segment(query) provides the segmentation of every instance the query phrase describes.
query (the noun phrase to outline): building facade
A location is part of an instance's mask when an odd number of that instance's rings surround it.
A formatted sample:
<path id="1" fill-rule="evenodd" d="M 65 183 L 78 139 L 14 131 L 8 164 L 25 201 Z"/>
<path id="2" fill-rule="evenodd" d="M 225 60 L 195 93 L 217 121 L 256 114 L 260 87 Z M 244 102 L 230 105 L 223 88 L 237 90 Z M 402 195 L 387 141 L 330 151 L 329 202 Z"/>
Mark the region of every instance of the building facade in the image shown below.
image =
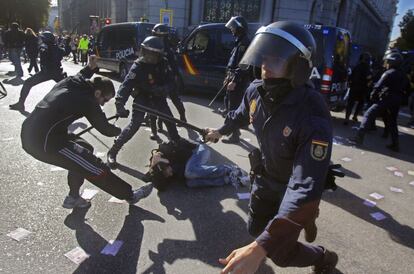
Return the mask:
<path id="1" fill-rule="evenodd" d="M 351 32 L 353 42 L 362 46 L 376 55 L 381 55 L 385 50 L 388 44 L 391 31 L 397 8 L 398 0 L 173 0 L 91 0 L 87 1 L 81 0 L 58 0 L 59 12 L 62 27 L 67 29 L 74 28 L 74 24 L 79 24 L 78 28 L 83 31 L 88 31 L 89 15 L 97 15 L 103 18 L 111 18 L 112 23 L 131 21 L 138 21 L 144 18 L 152 22 L 162 22 L 161 10 L 172 10 L 171 23 L 181 34 L 185 34 L 190 27 L 205 22 L 226 22 L 232 15 L 242 15 L 250 22 L 258 22 L 264 24 L 280 20 L 290 20 L 305 24 L 310 23 L 341 27 L 347 29 Z"/>

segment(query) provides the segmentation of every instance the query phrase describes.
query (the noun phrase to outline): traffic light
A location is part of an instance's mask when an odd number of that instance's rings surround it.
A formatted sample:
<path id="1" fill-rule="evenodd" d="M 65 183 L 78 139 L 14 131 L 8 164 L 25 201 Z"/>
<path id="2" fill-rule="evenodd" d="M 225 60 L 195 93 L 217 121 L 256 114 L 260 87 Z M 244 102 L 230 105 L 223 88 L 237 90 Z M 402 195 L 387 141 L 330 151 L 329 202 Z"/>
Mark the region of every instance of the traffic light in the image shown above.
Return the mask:
<path id="1" fill-rule="evenodd" d="M 107 25 L 111 24 L 111 18 L 105 18 L 105 25 Z"/>

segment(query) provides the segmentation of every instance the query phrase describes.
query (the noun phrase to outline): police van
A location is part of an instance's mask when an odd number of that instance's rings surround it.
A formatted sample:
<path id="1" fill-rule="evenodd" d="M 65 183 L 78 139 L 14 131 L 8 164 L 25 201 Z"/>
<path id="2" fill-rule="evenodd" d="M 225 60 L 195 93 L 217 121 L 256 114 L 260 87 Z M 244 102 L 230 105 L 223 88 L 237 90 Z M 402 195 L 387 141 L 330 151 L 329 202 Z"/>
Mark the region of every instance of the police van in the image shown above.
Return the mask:
<path id="1" fill-rule="evenodd" d="M 127 74 L 134 61 L 138 55 L 140 45 L 145 38 L 152 35 L 152 29 L 155 25 L 155 23 L 140 22 L 129 22 L 125 23 L 119 23 L 106 26 L 99 32 L 96 45 L 97 63 L 98 67 L 119 73 L 120 79 L 123 80 Z M 171 27 L 171 32 L 173 36 L 176 36 L 176 30 Z"/>
<path id="2" fill-rule="evenodd" d="M 234 38 L 230 30 L 226 28 L 224 23 L 211 23 L 198 26 L 181 42 L 178 49 L 179 55 L 178 61 L 181 78 L 183 84 L 186 89 L 197 90 L 197 92 L 207 92 L 218 91 L 222 85 L 225 74 L 226 67 L 234 44 Z M 338 108 L 344 104 L 343 97 L 347 88 L 347 72 L 349 59 L 350 43 L 350 36 L 349 32 L 343 29 L 334 27 L 327 27 L 319 25 L 307 25 L 305 26 L 313 35 L 317 44 L 317 51 L 315 63 L 310 77 L 316 87 L 325 97 L 328 103 L 332 109 Z M 249 24 L 249 35 L 250 41 L 261 24 Z"/>
<path id="3" fill-rule="evenodd" d="M 178 66 L 181 78 L 181 82 L 184 86 L 184 88 L 203 93 L 207 92 L 211 93 L 216 92 L 221 88 L 225 75 L 226 68 L 233 48 L 235 39 L 229 29 L 225 27 L 225 23 L 210 23 L 197 26 L 190 33 L 178 46 Z M 261 25 L 259 24 L 248 24 L 248 35 L 251 40 L 256 31 Z"/>
<path id="4" fill-rule="evenodd" d="M 349 31 L 341 28 L 318 25 L 304 25 L 313 35 L 317 45 L 317 50 L 310 78 L 316 87 L 324 96 L 328 104 L 332 110 L 341 110 L 345 104 L 344 97 L 348 87 L 348 73 L 351 45 L 351 37 Z"/>

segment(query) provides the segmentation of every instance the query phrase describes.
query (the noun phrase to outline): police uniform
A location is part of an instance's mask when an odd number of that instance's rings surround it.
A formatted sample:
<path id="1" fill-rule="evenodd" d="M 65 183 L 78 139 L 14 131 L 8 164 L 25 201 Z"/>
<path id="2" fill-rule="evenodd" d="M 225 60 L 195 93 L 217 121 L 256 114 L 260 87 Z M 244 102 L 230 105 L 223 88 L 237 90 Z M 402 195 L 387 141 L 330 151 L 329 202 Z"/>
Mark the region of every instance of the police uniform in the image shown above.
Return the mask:
<path id="1" fill-rule="evenodd" d="M 167 103 L 166 98 L 171 87 L 171 74 L 164 59 L 160 64 L 149 64 L 138 61 L 134 62 L 134 63 L 117 93 L 116 98 L 116 104 L 125 105 L 130 95 L 134 96 L 134 103 L 147 106 L 166 114 L 172 116 L 172 113 Z M 110 151 L 112 153 L 116 154 L 125 143 L 133 137 L 133 136 L 138 130 L 144 120 L 144 113 L 133 108 L 131 121 L 118 137 Z M 174 123 L 166 122 L 166 126 L 169 134 L 169 138 L 173 140 L 179 139 L 178 131 Z"/>
<path id="2" fill-rule="evenodd" d="M 397 121 L 399 109 L 403 99 L 403 91 L 407 84 L 407 78 L 402 71 L 396 68 L 391 68 L 384 72 L 379 81 L 375 84 L 373 93 L 374 101 L 376 101 L 365 113 L 360 126 L 358 129 L 357 137 L 356 141 L 362 143 L 365 133 L 371 125 L 375 124 L 375 120 L 379 115 L 386 116 L 386 130 L 390 133 L 393 145 L 398 149 L 398 132 Z"/>
<path id="3" fill-rule="evenodd" d="M 261 152 L 258 156 L 261 168 L 257 170 L 252 162 L 252 169 L 255 173 L 249 206 L 248 229 L 250 234 L 256 237 L 256 241 L 249 245 L 253 249 L 251 253 L 242 248 L 231 260 L 227 260 L 226 266 L 230 271 L 235 267 L 241 268 L 245 267 L 251 271 L 260 264 L 265 255 L 280 267 L 294 266 L 298 267 L 313 266 L 314 273 L 331 273 L 337 264 L 339 256 L 323 247 L 306 244 L 298 241 L 300 233 L 304 228 L 306 241 L 312 242 L 316 237 L 316 229 L 315 220 L 318 214 L 320 200 L 326 183 L 332 148 L 332 136 L 333 132 L 330 113 L 322 96 L 308 84 L 312 65 L 312 59 L 316 52 L 316 43 L 311 33 L 298 23 L 279 21 L 260 28 L 239 64 L 243 68 L 248 67 L 261 68 L 261 80 L 254 80 L 247 89 L 238 109 L 228 113 L 225 123 L 220 129 L 207 131 L 206 139 L 211 140 L 227 134 L 237 128 L 252 124 Z M 313 237 L 308 237 L 308 232 L 312 232 Z"/>
<path id="4" fill-rule="evenodd" d="M 107 122 L 105 115 L 95 98 L 93 85 L 85 79 L 92 76 L 93 72 L 89 67 L 85 67 L 78 75 L 67 78 L 56 85 L 37 105 L 33 111 L 23 123 L 21 134 L 22 145 L 25 151 L 40 161 L 59 166 L 68 170 L 68 183 L 72 193 L 77 196 L 85 178 L 98 187 L 119 199 L 131 199 L 133 195 L 131 186 L 111 172 L 109 168 L 98 158 L 93 153 L 93 147 L 83 139 L 68 133 L 68 126 L 78 119 L 85 117 L 98 131 L 107 136 L 117 136 L 121 130 Z"/>
<path id="5" fill-rule="evenodd" d="M 63 48 L 58 47 L 58 46 L 55 42 L 46 44 L 44 42 L 40 47 L 40 72 L 37 73 L 29 78 L 25 81 L 21 90 L 19 100 L 16 104 L 10 105 L 11 110 L 12 109 L 20 110 L 24 109 L 24 103 L 32 87 L 46 81 L 53 80 L 56 82 L 58 82 L 65 78 L 66 75 L 63 72 L 61 61 L 65 53 Z"/>

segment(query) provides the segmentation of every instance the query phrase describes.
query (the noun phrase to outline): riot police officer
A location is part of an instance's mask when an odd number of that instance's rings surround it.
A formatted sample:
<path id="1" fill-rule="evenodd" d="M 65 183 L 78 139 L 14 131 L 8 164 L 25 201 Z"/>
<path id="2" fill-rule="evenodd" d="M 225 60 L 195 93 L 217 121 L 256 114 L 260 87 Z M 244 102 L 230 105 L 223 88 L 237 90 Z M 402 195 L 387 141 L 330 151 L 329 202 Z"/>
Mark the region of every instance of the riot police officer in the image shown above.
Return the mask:
<path id="1" fill-rule="evenodd" d="M 178 94 L 178 87 L 179 75 L 176 58 L 175 51 L 170 41 L 171 37 L 171 33 L 170 29 L 167 25 L 163 24 L 156 24 L 152 30 L 152 35 L 163 38 L 164 44 L 164 50 L 166 57 L 168 61 L 168 66 L 170 67 L 173 78 L 174 83 L 173 88 L 170 89 L 169 96 L 172 102 L 176 108 L 179 114 L 181 120 L 186 122 L 187 120 L 185 114 L 185 109 L 183 104 Z M 161 120 L 158 120 L 158 124 L 160 129 L 162 129 L 162 124 Z"/>
<path id="2" fill-rule="evenodd" d="M 374 124 L 376 118 L 380 115 L 385 116 L 386 118 L 385 124 L 387 132 L 391 134 L 392 143 L 385 147 L 397 152 L 399 151 L 399 146 L 397 120 L 398 116 L 399 108 L 402 102 L 404 89 L 407 85 L 408 80 L 405 74 L 400 69 L 403 60 L 401 54 L 398 52 L 389 52 L 384 58 L 386 70 L 382 75 L 379 81 L 375 85 L 371 95 L 371 100 L 374 102 L 371 106 L 365 113 L 361 123 L 357 131 L 357 135 L 349 140 L 359 145 L 363 144 L 365 134 L 370 125 Z"/>
<path id="3" fill-rule="evenodd" d="M 171 88 L 171 74 L 164 56 L 164 43 L 162 38 L 153 36 L 149 36 L 141 43 L 140 56 L 134 63 L 117 93 L 115 102 L 117 114 L 122 117 L 127 117 L 129 113 L 124 106 L 131 94 L 134 98 L 134 103 L 153 108 L 168 115 L 173 116 L 167 103 L 166 98 Z M 112 148 L 108 151 L 107 158 L 110 168 L 116 168 L 116 158 L 117 154 L 124 144 L 131 139 L 138 130 L 144 120 L 144 113 L 133 108 L 131 121 L 127 127 L 123 129 L 121 133 L 116 139 Z M 165 122 L 169 135 L 170 140 L 176 140 L 180 138 L 175 124 L 170 122 Z"/>
<path id="4" fill-rule="evenodd" d="M 241 16 L 234 16 L 226 23 L 225 27 L 231 30 L 232 33 L 235 38 L 235 44 L 233 49 L 227 66 L 225 82 L 226 88 L 226 92 L 224 100 L 225 108 L 228 111 L 235 110 L 239 105 L 243 96 L 243 94 L 247 87 L 250 81 L 249 76 L 247 72 L 239 68 L 239 63 L 243 56 L 250 42 L 247 36 L 248 25 L 245 19 Z M 229 138 L 222 141 L 225 143 L 238 143 L 240 140 L 240 129 L 235 129 Z"/>
<path id="5" fill-rule="evenodd" d="M 59 47 L 56 42 L 55 36 L 49 31 L 44 31 L 40 36 L 42 43 L 40 47 L 40 64 L 41 70 L 37 73 L 31 77 L 27 79 L 24 83 L 20 93 L 20 97 L 17 103 L 9 105 L 10 109 L 24 111 L 24 103 L 32 87 L 43 82 L 51 80 L 58 82 L 65 78 L 66 74 L 63 72 L 61 61 L 65 53 L 64 49 Z"/>
<path id="6" fill-rule="evenodd" d="M 219 129 L 207 129 L 206 140 L 212 141 L 250 123 L 253 125 L 262 154 L 257 157 L 259 163 L 254 164 L 255 176 L 252 187 L 249 208 L 248 229 L 250 234 L 258 238 L 250 244 L 233 251 L 227 258 L 219 260 L 225 267 L 221 273 L 254 273 L 266 255 L 276 264 L 282 267 L 295 266 L 299 267 L 312 266 L 314 273 L 332 273 L 339 256 L 323 247 L 306 244 L 297 241 L 301 230 L 305 229 L 305 238 L 310 242 L 316 238 L 315 218 L 318 214 L 318 207 L 325 184 L 332 148 L 332 127 L 330 114 L 322 96 L 307 83 L 309 78 L 316 49 L 316 44 L 311 34 L 302 26 L 296 23 L 280 21 L 260 28 L 239 64 L 241 68 L 256 67 L 261 69 L 261 80 L 254 80 L 248 88 L 238 109 L 228 113 L 224 125 Z M 306 235 L 309 231 L 315 235 Z"/>

